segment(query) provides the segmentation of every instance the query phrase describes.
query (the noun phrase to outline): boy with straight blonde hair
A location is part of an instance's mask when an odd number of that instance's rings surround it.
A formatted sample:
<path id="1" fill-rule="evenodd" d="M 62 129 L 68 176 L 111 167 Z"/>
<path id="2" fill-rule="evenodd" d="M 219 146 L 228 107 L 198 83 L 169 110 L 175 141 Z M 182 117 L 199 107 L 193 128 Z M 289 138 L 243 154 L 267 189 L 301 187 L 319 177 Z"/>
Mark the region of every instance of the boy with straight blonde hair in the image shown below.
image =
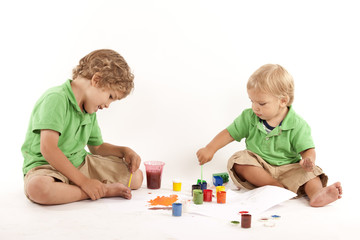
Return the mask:
<path id="1" fill-rule="evenodd" d="M 43 94 L 37 102 L 32 112 L 24 144 L 21 149 L 24 159 L 23 169 L 25 194 L 33 202 L 46 205 L 61 204 L 87 199 L 96 200 L 103 197 L 121 197 L 131 199 L 131 189 L 140 189 L 143 179 L 143 175 L 139 168 L 141 159 L 131 148 L 118 146 L 103 142 L 100 129 L 97 122 L 96 113 L 99 109 L 108 108 L 112 102 L 123 99 L 130 93 L 134 86 L 133 81 L 134 77 L 128 65 L 122 56 L 113 50 L 101 49 L 92 52 L 80 60 L 78 65 L 73 71 L 73 80 L 67 80 L 64 84 L 50 89 Z M 132 173 L 133 174 L 130 188 L 126 187 Z M 91 154 L 84 149 L 87 144 Z"/>
<path id="2" fill-rule="evenodd" d="M 218 150 L 233 141 L 241 141 L 244 137 L 246 141 L 246 150 L 237 152 L 229 159 L 227 167 L 230 175 L 236 186 L 240 188 L 252 189 L 267 185 L 272 185 L 288 189 L 299 195 L 307 194 L 310 200 L 310 205 L 314 207 L 324 206 L 340 198 L 342 194 L 342 189 L 340 181 L 326 187 L 328 178 L 319 167 L 315 165 L 316 152 L 309 125 L 299 116 L 295 112 L 291 105 L 294 99 L 294 84 L 292 76 L 281 66 L 276 64 L 266 64 L 255 71 L 249 79 L 247 85 L 247 91 L 252 104 L 252 109 L 245 109 L 240 116 L 236 118 L 232 124 L 222 131 L 205 147 L 198 150 L 197 155 L 200 165 L 210 161 Z"/>

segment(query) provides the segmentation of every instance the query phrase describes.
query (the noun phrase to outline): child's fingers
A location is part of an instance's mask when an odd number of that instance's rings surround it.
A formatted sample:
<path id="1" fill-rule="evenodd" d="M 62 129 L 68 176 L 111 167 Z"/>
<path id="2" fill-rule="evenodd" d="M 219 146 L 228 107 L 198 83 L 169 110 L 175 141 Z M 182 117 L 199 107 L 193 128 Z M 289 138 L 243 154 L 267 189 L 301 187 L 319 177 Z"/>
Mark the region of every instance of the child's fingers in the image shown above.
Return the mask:
<path id="1" fill-rule="evenodd" d="M 133 155 L 130 155 L 125 157 L 125 161 L 128 163 L 128 168 L 131 173 L 135 172 L 140 166 L 141 160 L 141 159 L 137 154 Z"/>

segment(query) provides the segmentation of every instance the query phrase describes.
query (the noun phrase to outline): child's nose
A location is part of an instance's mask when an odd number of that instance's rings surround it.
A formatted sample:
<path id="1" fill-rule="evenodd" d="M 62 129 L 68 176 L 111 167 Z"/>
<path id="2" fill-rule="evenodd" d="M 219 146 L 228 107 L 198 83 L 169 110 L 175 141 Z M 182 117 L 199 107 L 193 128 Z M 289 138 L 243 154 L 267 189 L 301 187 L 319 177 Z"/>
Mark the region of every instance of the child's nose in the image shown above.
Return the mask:
<path id="1" fill-rule="evenodd" d="M 113 101 L 109 101 L 105 103 L 105 108 L 109 108 L 109 107 L 112 102 Z"/>

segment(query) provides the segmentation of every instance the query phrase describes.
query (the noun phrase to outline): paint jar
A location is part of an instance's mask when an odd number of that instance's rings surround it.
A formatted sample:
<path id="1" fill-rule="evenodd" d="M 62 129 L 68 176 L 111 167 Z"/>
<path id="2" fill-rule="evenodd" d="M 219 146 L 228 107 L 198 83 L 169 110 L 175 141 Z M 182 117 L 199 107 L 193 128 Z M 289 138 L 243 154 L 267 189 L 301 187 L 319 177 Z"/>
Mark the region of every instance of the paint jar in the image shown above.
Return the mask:
<path id="1" fill-rule="evenodd" d="M 213 176 L 213 185 L 216 186 L 222 186 L 223 184 L 223 179 L 219 176 Z"/>
<path id="2" fill-rule="evenodd" d="M 217 193 L 217 203 L 226 203 L 226 191 L 220 191 L 218 192 Z"/>
<path id="3" fill-rule="evenodd" d="M 177 180 L 173 180 L 173 191 L 181 191 L 181 182 Z"/>
<path id="4" fill-rule="evenodd" d="M 241 227 L 244 228 L 251 228 L 251 214 L 242 214 L 241 217 Z"/>
<path id="5" fill-rule="evenodd" d="M 193 192 L 193 202 L 196 204 L 203 204 L 203 191 L 200 189 L 194 189 Z"/>
<path id="6" fill-rule="evenodd" d="M 225 191 L 225 186 L 217 186 L 216 189 L 216 193 L 220 191 Z"/>
<path id="7" fill-rule="evenodd" d="M 193 197 L 193 191 L 196 189 L 201 189 L 201 186 L 199 184 L 195 184 L 193 185 L 192 186 L 192 190 L 191 193 Z"/>
<path id="8" fill-rule="evenodd" d="M 203 192 L 204 199 L 203 197 L 204 202 L 212 202 L 212 190 L 210 189 L 204 189 Z"/>
<path id="9" fill-rule="evenodd" d="M 197 184 L 199 184 L 200 185 L 202 190 L 207 189 L 207 182 L 204 180 L 199 179 L 197 180 Z"/>
<path id="10" fill-rule="evenodd" d="M 144 163 L 146 171 L 147 184 L 147 188 L 152 189 L 159 189 L 161 186 L 161 179 L 162 175 L 163 167 L 165 164 L 164 162 L 158 161 L 148 161 Z"/>
<path id="11" fill-rule="evenodd" d="M 217 173 L 212 175 L 215 176 L 219 176 L 223 179 L 223 183 L 225 183 L 229 182 L 229 174 L 226 172 L 222 172 L 224 173 Z"/>
<path id="12" fill-rule="evenodd" d="M 175 216 L 181 216 L 182 214 L 182 203 L 173 203 L 172 206 L 172 215 Z"/>

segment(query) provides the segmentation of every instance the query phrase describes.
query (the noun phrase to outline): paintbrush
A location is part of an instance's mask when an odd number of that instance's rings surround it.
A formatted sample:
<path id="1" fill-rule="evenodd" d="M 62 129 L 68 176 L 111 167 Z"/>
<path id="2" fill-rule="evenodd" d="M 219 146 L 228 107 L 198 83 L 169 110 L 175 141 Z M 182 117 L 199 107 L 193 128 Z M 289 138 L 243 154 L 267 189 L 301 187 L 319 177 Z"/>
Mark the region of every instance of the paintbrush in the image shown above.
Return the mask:
<path id="1" fill-rule="evenodd" d="M 132 175 L 134 174 L 131 173 L 128 185 L 129 189 L 130 187 L 131 181 L 132 179 Z"/>

